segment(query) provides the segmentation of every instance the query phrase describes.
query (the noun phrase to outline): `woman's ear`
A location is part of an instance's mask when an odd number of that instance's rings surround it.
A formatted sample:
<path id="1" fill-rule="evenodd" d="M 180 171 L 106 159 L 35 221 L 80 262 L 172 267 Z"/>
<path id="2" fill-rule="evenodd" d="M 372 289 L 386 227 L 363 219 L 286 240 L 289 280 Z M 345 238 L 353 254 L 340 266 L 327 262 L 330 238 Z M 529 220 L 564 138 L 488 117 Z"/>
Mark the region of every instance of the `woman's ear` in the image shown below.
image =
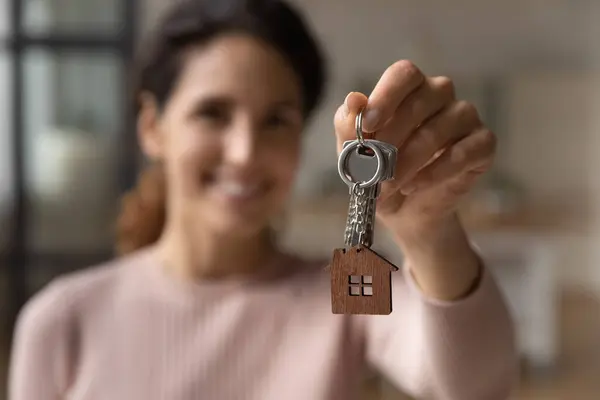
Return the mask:
<path id="1" fill-rule="evenodd" d="M 142 93 L 139 98 L 140 106 L 137 123 L 137 130 L 138 140 L 143 153 L 149 159 L 153 161 L 159 161 L 163 159 L 164 149 L 164 136 L 159 125 L 159 108 L 156 100 L 154 96 L 148 93 Z"/>

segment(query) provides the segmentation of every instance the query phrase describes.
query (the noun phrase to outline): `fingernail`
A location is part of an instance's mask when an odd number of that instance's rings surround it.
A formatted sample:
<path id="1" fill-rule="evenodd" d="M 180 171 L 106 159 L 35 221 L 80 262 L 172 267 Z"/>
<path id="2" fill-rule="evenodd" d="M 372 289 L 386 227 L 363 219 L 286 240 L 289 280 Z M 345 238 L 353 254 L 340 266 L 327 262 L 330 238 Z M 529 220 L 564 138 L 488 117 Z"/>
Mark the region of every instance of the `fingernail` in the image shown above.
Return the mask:
<path id="1" fill-rule="evenodd" d="M 417 186 L 414 184 L 408 184 L 401 188 L 401 193 L 406 196 L 407 196 L 411 194 L 416 190 Z"/>
<path id="2" fill-rule="evenodd" d="M 349 99 L 353 92 L 350 92 L 346 97 L 344 101 L 344 105 L 347 107 L 348 107 L 348 103 Z"/>
<path id="3" fill-rule="evenodd" d="M 343 104 L 344 105 L 343 110 L 344 117 L 346 117 L 348 116 L 350 112 L 349 107 L 349 99 L 352 94 L 352 92 L 350 92 L 346 97 Z"/>
<path id="4" fill-rule="evenodd" d="M 377 126 L 378 122 L 379 122 L 380 114 L 378 110 L 374 109 L 367 109 L 364 115 L 363 116 L 363 130 L 367 132 L 373 132 Z"/>

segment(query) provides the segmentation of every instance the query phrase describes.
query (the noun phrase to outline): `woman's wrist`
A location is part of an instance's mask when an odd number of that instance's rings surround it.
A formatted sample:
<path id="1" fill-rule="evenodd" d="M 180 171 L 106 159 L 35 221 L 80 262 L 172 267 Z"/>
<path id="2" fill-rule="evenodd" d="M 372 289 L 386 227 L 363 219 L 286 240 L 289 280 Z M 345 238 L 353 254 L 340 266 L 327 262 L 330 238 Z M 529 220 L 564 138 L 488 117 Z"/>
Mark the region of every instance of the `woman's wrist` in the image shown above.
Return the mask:
<path id="1" fill-rule="evenodd" d="M 469 295 L 477 286 L 481 273 L 482 265 L 479 257 L 470 244 L 466 233 L 457 216 L 453 214 L 447 218 L 434 224 L 414 225 L 410 232 L 402 232 L 394 228 L 394 224 L 388 225 L 402 250 L 405 258 L 405 264 L 409 269 L 415 281 L 425 296 L 436 299 L 448 301 L 457 300 Z"/>

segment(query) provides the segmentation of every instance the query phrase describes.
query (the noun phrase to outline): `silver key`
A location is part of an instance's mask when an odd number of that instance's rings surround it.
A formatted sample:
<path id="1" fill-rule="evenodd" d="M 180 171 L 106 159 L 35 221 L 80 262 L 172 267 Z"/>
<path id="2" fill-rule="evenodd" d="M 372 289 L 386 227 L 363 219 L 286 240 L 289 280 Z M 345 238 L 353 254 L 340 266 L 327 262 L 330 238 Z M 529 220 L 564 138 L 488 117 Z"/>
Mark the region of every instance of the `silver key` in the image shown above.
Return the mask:
<path id="1" fill-rule="evenodd" d="M 350 202 L 344 240 L 347 247 L 352 247 L 360 244 L 368 247 L 372 246 L 376 208 L 376 201 L 379 195 L 381 182 L 393 179 L 397 155 L 397 150 L 394 146 L 387 143 L 375 140 L 356 140 L 345 142 L 338 161 L 338 171 L 343 181 L 350 187 Z"/>

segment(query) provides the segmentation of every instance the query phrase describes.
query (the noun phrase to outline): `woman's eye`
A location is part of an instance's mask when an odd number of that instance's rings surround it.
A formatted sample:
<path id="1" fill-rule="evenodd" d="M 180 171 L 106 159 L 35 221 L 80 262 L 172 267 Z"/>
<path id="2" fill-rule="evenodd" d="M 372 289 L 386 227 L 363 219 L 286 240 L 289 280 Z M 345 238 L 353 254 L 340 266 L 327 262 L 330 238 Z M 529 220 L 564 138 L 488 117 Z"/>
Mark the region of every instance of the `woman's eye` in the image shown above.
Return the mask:
<path id="1" fill-rule="evenodd" d="M 289 125 L 289 124 L 288 120 L 280 115 L 273 115 L 268 118 L 267 119 L 267 123 L 266 125 L 271 128 L 276 128 Z"/>
<path id="2" fill-rule="evenodd" d="M 198 110 L 197 114 L 199 118 L 207 119 L 214 122 L 226 122 L 228 119 L 228 111 L 221 107 L 208 107 L 204 107 Z"/>

